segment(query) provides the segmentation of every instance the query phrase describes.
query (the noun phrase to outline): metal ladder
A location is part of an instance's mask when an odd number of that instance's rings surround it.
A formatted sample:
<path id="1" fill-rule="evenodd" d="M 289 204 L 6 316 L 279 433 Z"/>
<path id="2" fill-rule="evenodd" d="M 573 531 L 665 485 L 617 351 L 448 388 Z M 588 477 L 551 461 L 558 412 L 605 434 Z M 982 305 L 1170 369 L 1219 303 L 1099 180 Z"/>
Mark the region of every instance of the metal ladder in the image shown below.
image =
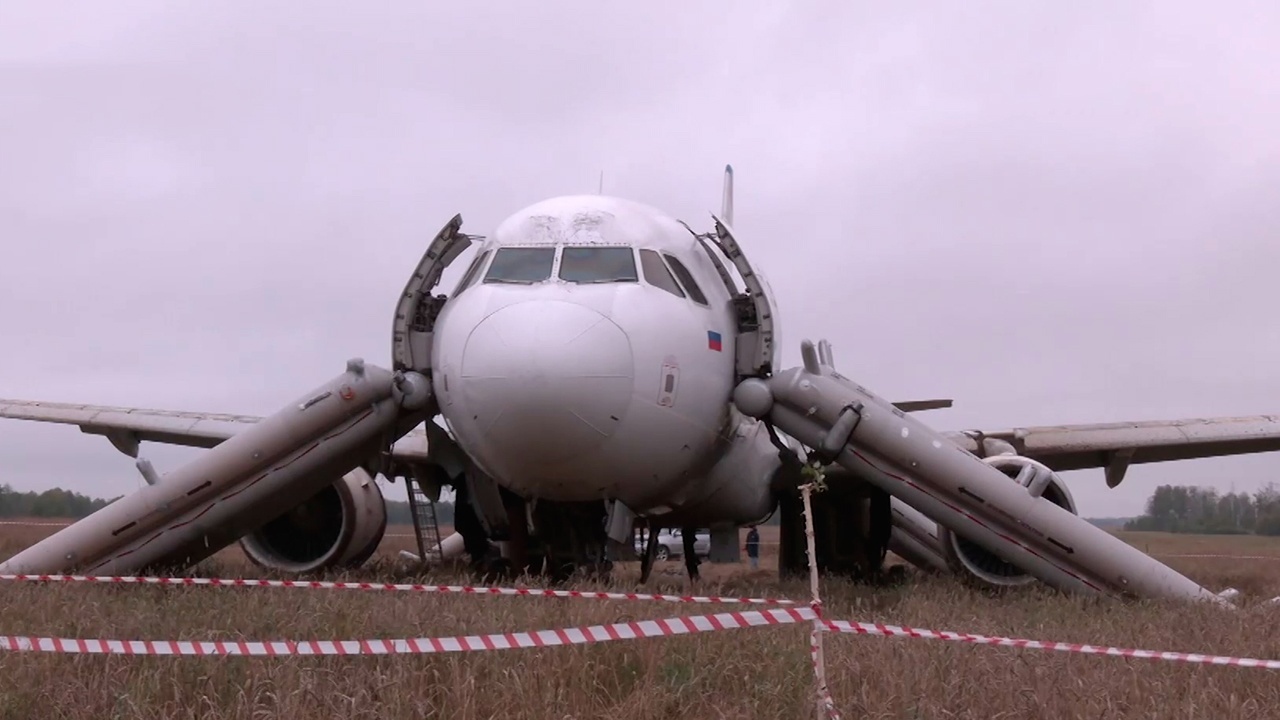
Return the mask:
<path id="1" fill-rule="evenodd" d="M 442 555 L 441 541 L 434 499 L 425 493 L 415 477 L 411 476 L 405 478 L 408 498 L 420 560 L 425 565 L 431 557 L 438 560 Z"/>

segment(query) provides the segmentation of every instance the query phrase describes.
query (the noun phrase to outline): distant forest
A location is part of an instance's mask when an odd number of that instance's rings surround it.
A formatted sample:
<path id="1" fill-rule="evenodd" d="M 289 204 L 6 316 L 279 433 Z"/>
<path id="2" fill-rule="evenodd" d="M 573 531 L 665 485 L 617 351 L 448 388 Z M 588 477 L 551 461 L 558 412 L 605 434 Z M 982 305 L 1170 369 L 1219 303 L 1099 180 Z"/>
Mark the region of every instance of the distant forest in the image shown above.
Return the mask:
<path id="1" fill-rule="evenodd" d="M 1101 527 L 1130 530 L 1214 534 L 1250 534 L 1280 536 L 1280 488 L 1270 484 L 1255 493 L 1232 492 L 1221 494 L 1212 488 L 1160 485 L 1147 500 L 1145 514 L 1135 518 L 1090 518 L 1090 522 Z M 5 484 L 0 484 L 0 517 L 83 518 L 115 500 L 94 498 L 59 488 L 38 492 L 20 492 Z M 412 524 L 408 502 L 387 499 L 388 524 Z M 437 520 L 440 525 L 452 525 L 454 521 L 454 504 L 450 500 L 436 503 Z M 772 526 L 780 521 L 777 513 L 765 523 Z M 387 495 L 392 488 L 383 488 Z"/>
<path id="2" fill-rule="evenodd" d="M 18 492 L 6 484 L 0 484 L 0 518 L 25 517 L 60 518 L 82 518 L 109 504 L 115 498 L 108 500 L 88 497 L 75 492 L 56 488 L 38 493 L 32 492 Z"/>
<path id="3" fill-rule="evenodd" d="M 81 519 L 104 507 L 118 498 L 107 499 L 93 498 L 75 492 L 57 488 L 40 492 L 20 492 L 5 484 L 0 484 L 0 518 L 31 517 Z M 411 524 L 412 520 L 408 502 L 387 500 L 388 524 Z M 454 517 L 454 505 L 451 501 L 436 502 L 437 521 L 442 525 L 452 525 Z"/>
<path id="4" fill-rule="evenodd" d="M 408 502 L 400 501 L 386 500 L 388 519 L 388 524 L 412 524 L 412 517 Z M 454 521 L 454 503 L 450 501 L 441 501 L 434 504 L 438 525 L 452 525 Z"/>
<path id="5" fill-rule="evenodd" d="M 1132 520 L 1132 518 L 1126 517 L 1099 517 L 1097 518 L 1084 518 L 1090 523 L 1100 528 L 1108 530 L 1117 530 L 1124 529 L 1126 523 Z"/>
<path id="6" fill-rule="evenodd" d="M 1125 522 L 1124 529 L 1129 530 L 1208 534 L 1250 534 L 1274 536 L 1280 535 L 1280 491 L 1273 483 L 1252 494 L 1230 492 L 1222 495 L 1212 488 L 1160 485 L 1147 500 L 1145 514 Z"/>

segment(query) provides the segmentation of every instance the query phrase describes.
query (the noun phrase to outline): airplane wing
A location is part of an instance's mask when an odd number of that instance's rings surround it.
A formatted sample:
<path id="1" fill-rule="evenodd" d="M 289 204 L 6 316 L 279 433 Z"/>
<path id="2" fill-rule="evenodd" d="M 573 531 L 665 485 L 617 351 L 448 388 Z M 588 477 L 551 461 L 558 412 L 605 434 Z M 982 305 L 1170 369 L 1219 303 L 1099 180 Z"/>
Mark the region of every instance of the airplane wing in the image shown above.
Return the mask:
<path id="1" fill-rule="evenodd" d="M 969 451 L 990 454 L 1000 451 L 1000 441 L 1007 443 L 1018 453 L 1035 459 L 1058 471 L 1100 467 L 1105 469 L 1108 487 L 1118 486 L 1130 464 L 1157 462 L 1264 452 L 1280 450 L 1280 416 L 1253 416 L 1030 427 L 996 431 L 966 431 L 947 433 L 950 439 Z"/>
<path id="2" fill-rule="evenodd" d="M 161 443 L 208 448 L 213 447 L 245 427 L 262 419 L 257 416 L 184 412 L 60 403 L 0 399 L 0 418 L 7 418 L 76 425 L 85 433 L 105 435 L 111 438 L 142 440 Z"/>
<path id="3" fill-rule="evenodd" d="M 944 434 L 966 450 L 986 456 L 1011 447 L 1015 452 L 1038 460 L 1059 471 L 1104 467 L 1108 486 L 1116 487 L 1131 464 L 1255 453 L 1280 450 L 1280 416 L 1256 416 L 1030 427 L 993 431 L 953 431 Z M 104 435 L 121 451 L 136 458 L 138 441 L 144 441 L 210 448 L 262 418 L 256 416 L 203 413 L 0 399 L 0 417 L 76 425 L 85 433 Z M 405 461 L 426 459 L 426 433 L 418 427 L 392 445 L 392 458 Z M 944 406 L 950 402 L 929 400 L 898 403 L 907 412 Z"/>
<path id="4" fill-rule="evenodd" d="M 132 457 L 137 457 L 139 441 L 207 448 L 213 447 L 263 418 L 256 416 L 190 412 L 0 399 L 0 418 L 6 418 L 75 425 L 85 433 L 103 435 L 120 451 Z M 418 427 L 393 444 L 392 457 L 402 460 L 420 460 L 426 458 L 426 434 Z"/>

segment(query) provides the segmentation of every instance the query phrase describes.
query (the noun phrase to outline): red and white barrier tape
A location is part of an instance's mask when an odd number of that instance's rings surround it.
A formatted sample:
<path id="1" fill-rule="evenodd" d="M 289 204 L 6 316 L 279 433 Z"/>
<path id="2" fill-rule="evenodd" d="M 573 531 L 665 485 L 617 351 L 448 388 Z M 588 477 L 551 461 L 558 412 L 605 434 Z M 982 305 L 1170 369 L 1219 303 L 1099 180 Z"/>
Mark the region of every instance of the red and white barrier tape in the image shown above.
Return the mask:
<path id="1" fill-rule="evenodd" d="M 7 636 L 0 636 L 0 650 L 64 653 L 119 654 L 131 655 L 242 656 L 429 654 L 455 652 L 550 647 L 701 633 L 752 627 L 791 624 L 814 619 L 814 613 L 806 608 L 780 608 L 757 611 L 747 611 L 539 631 L 451 637 L 325 641 L 222 641 L 116 640 Z"/>
<path id="2" fill-rule="evenodd" d="M 0 520 L 0 526 L 50 527 L 56 527 L 60 528 L 67 527 L 79 521 L 74 520 L 54 521 L 23 520 L 12 521 Z M 416 535 L 409 533 L 385 533 L 383 537 L 400 538 L 416 538 Z"/>
<path id="3" fill-rule="evenodd" d="M 546 647 L 693 634 L 726 630 L 817 621 L 825 631 L 876 636 L 944 640 L 974 644 L 1225 666 L 1280 669 L 1280 661 L 1178 652 L 1166 652 L 1072 643 L 1052 642 L 931 630 L 881 624 L 822 620 L 811 608 L 797 607 L 747 611 L 526 632 L 429 638 L 318 641 L 266 641 L 227 640 L 211 641 L 126 640 L 0 636 L 0 650 L 90 654 L 242 656 L 425 654 Z"/>
<path id="4" fill-rule="evenodd" d="M 766 605 L 795 605 L 795 601 L 785 599 L 740 597 L 700 596 L 572 590 L 560 590 L 529 588 L 485 587 L 357 582 L 206 578 L 196 577 L 166 577 L 54 575 L 19 574 L 0 574 L 0 581 L 65 582 L 83 582 L 107 584 L 142 584 L 172 586 L 263 587 L 302 589 L 330 589 L 438 593 L 503 596 L 547 597 L 612 600 L 652 601 L 686 603 L 732 603 Z"/>
<path id="5" fill-rule="evenodd" d="M 819 620 L 826 629 L 831 632 L 953 641 L 975 644 L 1134 658 L 1241 667 L 1258 667 L 1268 669 L 1280 669 L 1280 660 L 1271 660 L 1190 653 L 1157 651 L 1073 643 L 1053 642 L 922 629 L 882 624 Z"/>
<path id="6" fill-rule="evenodd" d="M 1161 558 L 1201 558 L 1224 559 L 1249 560 L 1268 560 L 1275 561 L 1280 560 L 1280 556 L 1270 555 L 1235 555 L 1213 554 L 1157 554 L 1153 553 L 1151 556 Z"/>
<path id="7" fill-rule="evenodd" d="M 39 527 L 66 527 L 70 525 L 70 522 L 25 521 L 0 521 L 0 526 L 16 526 Z"/>

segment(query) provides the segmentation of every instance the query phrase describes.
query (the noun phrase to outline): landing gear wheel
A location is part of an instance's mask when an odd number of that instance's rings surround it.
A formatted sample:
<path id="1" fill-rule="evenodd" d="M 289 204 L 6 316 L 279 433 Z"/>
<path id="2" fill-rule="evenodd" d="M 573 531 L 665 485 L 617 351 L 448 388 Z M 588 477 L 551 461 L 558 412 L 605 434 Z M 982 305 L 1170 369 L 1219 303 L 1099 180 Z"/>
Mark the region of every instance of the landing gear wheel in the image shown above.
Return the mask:
<path id="1" fill-rule="evenodd" d="M 665 561 L 669 559 L 670 554 L 668 548 L 663 545 L 658 545 L 655 558 L 660 561 Z M 650 540 L 655 544 L 656 544 L 656 540 Z"/>

